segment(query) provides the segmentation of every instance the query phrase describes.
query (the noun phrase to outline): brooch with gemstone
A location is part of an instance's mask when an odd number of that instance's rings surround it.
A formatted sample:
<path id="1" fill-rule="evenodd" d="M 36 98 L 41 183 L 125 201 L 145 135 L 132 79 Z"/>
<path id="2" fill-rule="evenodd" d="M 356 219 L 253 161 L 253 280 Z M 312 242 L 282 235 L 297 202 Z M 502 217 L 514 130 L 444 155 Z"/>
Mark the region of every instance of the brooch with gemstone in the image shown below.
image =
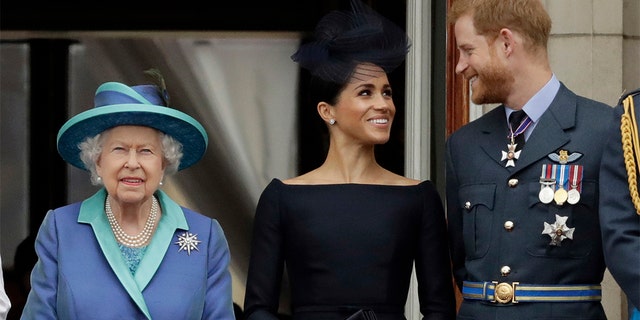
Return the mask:
<path id="1" fill-rule="evenodd" d="M 189 232 L 184 232 L 183 234 L 179 235 L 178 236 L 178 241 L 174 243 L 176 244 L 180 247 L 179 248 L 178 252 L 185 250 L 189 256 L 193 250 L 198 251 L 199 251 L 198 246 L 198 244 L 202 242 L 201 241 L 197 239 L 197 234 L 193 234 Z"/>

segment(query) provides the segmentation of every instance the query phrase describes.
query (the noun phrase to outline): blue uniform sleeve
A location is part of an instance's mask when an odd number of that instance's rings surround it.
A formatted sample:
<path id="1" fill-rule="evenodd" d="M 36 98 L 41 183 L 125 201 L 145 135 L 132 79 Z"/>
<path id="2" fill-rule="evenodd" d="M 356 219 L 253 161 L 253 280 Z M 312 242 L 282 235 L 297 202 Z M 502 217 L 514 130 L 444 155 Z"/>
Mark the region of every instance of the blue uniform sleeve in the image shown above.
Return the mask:
<path id="1" fill-rule="evenodd" d="M 615 116 L 610 129 L 609 141 L 603 154 L 600 173 L 600 220 L 605 260 L 608 268 L 614 278 L 626 294 L 629 300 L 636 308 L 640 307 L 640 216 L 636 211 L 631 196 L 623 152 L 622 136 L 620 127 L 623 110 L 622 106 L 617 106 Z M 640 98 L 636 98 L 636 111 L 640 106 Z M 636 175 L 636 188 L 640 178 Z M 637 171 L 637 158 L 635 165 Z"/>

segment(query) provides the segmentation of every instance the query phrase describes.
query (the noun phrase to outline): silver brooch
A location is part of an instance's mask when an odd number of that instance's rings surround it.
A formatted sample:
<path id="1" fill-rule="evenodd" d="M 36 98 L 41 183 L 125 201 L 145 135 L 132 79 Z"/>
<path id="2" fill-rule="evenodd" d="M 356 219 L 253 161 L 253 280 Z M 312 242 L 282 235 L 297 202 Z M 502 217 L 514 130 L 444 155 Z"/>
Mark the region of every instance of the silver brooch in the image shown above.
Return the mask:
<path id="1" fill-rule="evenodd" d="M 566 238 L 573 239 L 573 233 L 576 228 L 569 228 L 566 224 L 568 217 L 562 217 L 556 214 L 556 220 L 552 225 L 544 221 L 544 229 L 542 234 L 548 234 L 551 238 L 549 245 L 556 246 L 561 246 L 561 242 Z"/>
<path id="2" fill-rule="evenodd" d="M 199 251 L 198 246 L 197 248 L 198 245 L 201 241 L 197 239 L 197 234 L 193 234 L 189 232 L 186 232 L 181 235 L 178 236 L 178 241 L 174 243 L 179 246 L 179 252 L 184 250 L 187 251 L 187 252 L 189 256 L 192 250 Z"/>

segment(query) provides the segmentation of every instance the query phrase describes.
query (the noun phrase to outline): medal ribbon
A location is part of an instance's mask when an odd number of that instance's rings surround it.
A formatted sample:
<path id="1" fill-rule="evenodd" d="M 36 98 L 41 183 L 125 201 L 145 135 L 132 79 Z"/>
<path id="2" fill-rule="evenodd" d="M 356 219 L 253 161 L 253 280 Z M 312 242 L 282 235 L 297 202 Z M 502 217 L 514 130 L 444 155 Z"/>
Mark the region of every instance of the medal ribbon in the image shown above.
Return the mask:
<path id="1" fill-rule="evenodd" d="M 574 188 L 579 192 L 581 192 L 581 186 L 583 171 L 583 166 L 581 165 L 571 165 L 570 170 L 570 176 L 569 178 L 571 182 L 571 186 L 570 187 Z"/>
<path id="2" fill-rule="evenodd" d="M 543 164 L 542 167 L 541 176 L 541 180 L 548 178 L 547 168 L 547 164 Z"/>
<path id="3" fill-rule="evenodd" d="M 531 125 L 532 121 L 528 116 L 527 114 L 518 126 L 514 132 L 511 127 L 510 130 L 511 132 L 509 136 L 508 134 L 508 139 L 513 139 L 524 132 Z"/>
<path id="4" fill-rule="evenodd" d="M 558 188 L 562 188 L 566 190 L 568 190 L 568 181 L 569 183 L 568 174 L 567 175 L 566 172 L 567 165 L 553 165 L 556 167 L 558 179 L 557 180 L 557 184 Z"/>
<path id="5" fill-rule="evenodd" d="M 551 164 L 543 164 L 540 179 L 540 186 L 541 184 L 540 191 L 538 197 L 541 203 L 548 204 L 554 199 L 555 179 L 553 178 L 555 175 L 555 168 L 553 168 Z"/>
<path id="6" fill-rule="evenodd" d="M 552 178 L 552 165 L 550 164 L 543 164 L 542 167 L 541 177 L 541 181 L 550 181 Z M 551 186 L 551 184 L 545 184 L 541 183 L 541 188 L 543 188 L 546 186 Z"/>

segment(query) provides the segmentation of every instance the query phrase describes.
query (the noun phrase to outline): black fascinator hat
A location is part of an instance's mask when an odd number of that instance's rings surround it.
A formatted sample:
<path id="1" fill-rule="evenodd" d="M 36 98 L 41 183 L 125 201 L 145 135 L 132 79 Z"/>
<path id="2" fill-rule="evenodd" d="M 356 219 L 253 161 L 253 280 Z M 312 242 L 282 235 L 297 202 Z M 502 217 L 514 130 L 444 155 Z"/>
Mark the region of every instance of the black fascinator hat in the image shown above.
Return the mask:
<path id="1" fill-rule="evenodd" d="M 358 0 L 351 0 L 351 11 L 333 11 L 324 16 L 318 23 L 315 28 L 313 41 L 301 45 L 297 52 L 292 55 L 292 59 L 315 76 L 327 81 L 341 84 L 346 83 L 353 77 L 360 80 L 376 76 L 375 71 L 361 68 L 355 69 L 358 64 L 365 63 L 370 63 L 382 68 L 386 73 L 390 73 L 403 62 L 412 44 L 405 31 L 392 22 Z"/>

